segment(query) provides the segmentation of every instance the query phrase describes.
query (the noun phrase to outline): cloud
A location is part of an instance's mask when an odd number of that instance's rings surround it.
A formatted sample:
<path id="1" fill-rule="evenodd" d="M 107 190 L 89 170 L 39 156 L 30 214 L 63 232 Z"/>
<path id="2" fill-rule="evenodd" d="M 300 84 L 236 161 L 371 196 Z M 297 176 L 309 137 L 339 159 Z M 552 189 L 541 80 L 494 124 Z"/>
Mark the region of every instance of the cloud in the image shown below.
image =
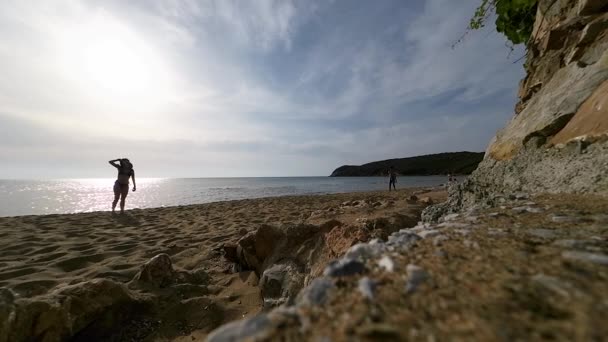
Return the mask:
<path id="1" fill-rule="evenodd" d="M 125 154 L 138 161 L 144 175 L 171 176 L 326 175 L 339 165 L 453 150 L 483 150 L 490 137 L 511 115 L 518 80 L 523 76 L 521 62 L 513 63 L 523 52 L 516 48 L 511 59 L 502 37 L 491 30 L 472 33 L 453 50 L 451 44 L 460 37 L 477 3 L 473 0 L 457 2 L 447 0 L 411 1 L 389 0 L 375 2 L 279 0 L 241 1 L 180 1 L 166 0 L 132 1 L 59 0 L 32 6 L 20 1 L 6 1 L 0 14 L 0 107 L 1 136 L 0 162 L 11 166 L 0 172 L 0 178 L 24 174 L 39 177 L 101 176 L 107 171 L 97 162 Z M 57 166 L 56 160 L 78 166 L 72 169 Z"/>

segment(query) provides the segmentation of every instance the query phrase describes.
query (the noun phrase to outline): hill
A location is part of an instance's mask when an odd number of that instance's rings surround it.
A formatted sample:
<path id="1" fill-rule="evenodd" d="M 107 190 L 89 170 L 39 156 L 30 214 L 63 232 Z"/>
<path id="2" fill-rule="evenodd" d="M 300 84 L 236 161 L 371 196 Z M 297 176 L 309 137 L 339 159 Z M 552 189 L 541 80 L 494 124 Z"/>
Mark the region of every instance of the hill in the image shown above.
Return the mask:
<path id="1" fill-rule="evenodd" d="M 478 164 L 483 160 L 484 152 L 464 152 L 452 152 L 426 155 L 413 157 L 392 159 L 372 162 L 358 166 L 348 165 L 344 165 L 336 169 L 331 173 L 330 177 L 374 176 L 386 175 L 388 169 L 392 166 L 402 175 L 432 175 L 452 173 L 453 174 L 469 174 L 476 169 Z"/>

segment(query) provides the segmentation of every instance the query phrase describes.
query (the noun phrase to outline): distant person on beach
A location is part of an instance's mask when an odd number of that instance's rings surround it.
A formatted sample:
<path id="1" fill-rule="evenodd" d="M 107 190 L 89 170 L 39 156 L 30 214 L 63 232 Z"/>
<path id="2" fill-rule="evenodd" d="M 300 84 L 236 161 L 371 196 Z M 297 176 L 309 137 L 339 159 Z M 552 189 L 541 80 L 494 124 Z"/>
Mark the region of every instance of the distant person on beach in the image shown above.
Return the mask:
<path id="1" fill-rule="evenodd" d="M 391 185 L 393 189 L 396 190 L 396 187 L 397 173 L 394 168 L 394 167 L 391 166 L 389 169 L 389 174 L 388 172 L 389 178 L 389 191 L 391 191 Z"/>
<path id="2" fill-rule="evenodd" d="M 108 162 L 113 166 L 118 169 L 118 175 L 113 188 L 115 197 L 112 206 L 112 213 L 115 213 L 115 208 L 120 197 L 120 205 L 121 213 L 124 213 L 125 201 L 129 191 L 129 178 L 132 178 L 133 182 L 133 187 L 132 191 L 136 191 L 136 187 L 135 176 L 133 166 L 130 161 L 126 158 L 111 160 Z"/>

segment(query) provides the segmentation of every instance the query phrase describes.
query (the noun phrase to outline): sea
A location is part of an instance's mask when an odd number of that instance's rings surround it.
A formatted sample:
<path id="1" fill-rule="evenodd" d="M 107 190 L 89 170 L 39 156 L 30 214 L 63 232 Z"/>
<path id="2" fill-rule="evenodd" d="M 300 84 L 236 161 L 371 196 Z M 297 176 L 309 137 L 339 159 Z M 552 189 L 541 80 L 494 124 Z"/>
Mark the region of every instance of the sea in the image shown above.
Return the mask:
<path id="1" fill-rule="evenodd" d="M 384 177 L 266 177 L 262 178 L 137 178 L 137 191 L 128 193 L 126 209 L 174 206 L 206 203 L 220 201 L 294 195 L 308 195 L 383 190 L 388 190 L 388 179 Z M 114 179 L 102 179 L 20 180 L 0 180 L 0 217 L 14 216 L 74 213 L 111 210 Z M 446 176 L 403 176 L 398 178 L 397 188 L 437 186 L 447 181 Z"/>

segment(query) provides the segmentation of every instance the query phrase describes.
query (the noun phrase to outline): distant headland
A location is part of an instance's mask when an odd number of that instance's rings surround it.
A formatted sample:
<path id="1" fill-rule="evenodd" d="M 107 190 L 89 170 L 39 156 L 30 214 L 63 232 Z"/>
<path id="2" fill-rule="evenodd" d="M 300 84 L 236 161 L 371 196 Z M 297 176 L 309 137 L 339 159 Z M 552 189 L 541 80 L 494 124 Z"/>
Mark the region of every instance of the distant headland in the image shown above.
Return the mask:
<path id="1" fill-rule="evenodd" d="M 392 166 L 402 175 L 422 175 L 457 174 L 469 174 L 476 169 L 478 164 L 483 160 L 484 152 L 465 152 L 452 152 L 433 154 L 404 158 L 391 159 L 367 163 L 359 166 L 349 165 L 340 166 L 331 173 L 330 177 L 346 177 L 379 176 L 386 175 L 388 168 Z"/>

